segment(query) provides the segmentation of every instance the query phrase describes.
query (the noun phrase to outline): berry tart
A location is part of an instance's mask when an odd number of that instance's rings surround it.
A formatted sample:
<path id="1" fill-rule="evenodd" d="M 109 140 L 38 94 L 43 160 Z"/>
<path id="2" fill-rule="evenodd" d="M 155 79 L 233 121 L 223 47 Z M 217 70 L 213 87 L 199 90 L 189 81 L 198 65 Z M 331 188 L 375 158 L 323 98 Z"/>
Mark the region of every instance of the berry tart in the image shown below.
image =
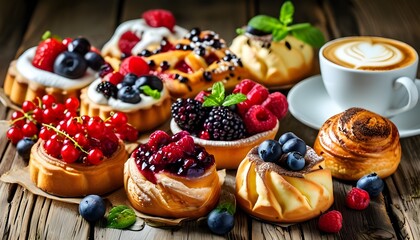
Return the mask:
<path id="1" fill-rule="evenodd" d="M 155 52 L 145 51 L 140 54 L 145 57 L 154 73 L 162 77 L 172 97 L 176 98 L 181 97 L 192 97 L 202 90 L 208 89 L 216 82 L 222 81 L 226 87 L 233 88 L 240 80 L 248 77 L 248 71 L 242 65 L 241 60 L 228 50 L 225 41 L 220 38 L 218 34 L 212 31 L 202 31 L 198 28 L 194 28 L 182 39 L 173 43 L 166 41 L 162 41 L 161 45 Z"/>
<path id="2" fill-rule="evenodd" d="M 81 99 L 81 106 L 80 110 L 81 114 L 92 116 L 99 116 L 103 119 L 108 118 L 112 112 L 124 112 L 128 118 L 128 122 L 138 130 L 143 131 L 151 130 L 162 124 L 170 118 L 170 110 L 172 101 L 168 92 L 161 79 L 157 76 L 148 74 L 149 68 L 146 62 L 140 56 L 130 56 L 123 60 L 118 71 L 113 71 L 112 67 L 108 65 L 106 70 L 99 72 L 102 77 L 96 80 L 86 88 L 82 90 Z"/>
<path id="3" fill-rule="evenodd" d="M 238 205 L 249 214 L 259 219 L 271 222 L 282 223 L 290 223 L 301 222 L 315 217 L 326 211 L 332 204 L 334 200 L 332 178 L 330 170 L 324 168 L 324 161 L 322 157 L 316 154 L 314 150 L 305 144 L 305 142 L 292 133 L 288 132 L 280 136 L 279 140 L 267 140 L 256 146 L 248 153 L 238 168 L 236 176 L 236 197 Z"/>
<path id="4" fill-rule="evenodd" d="M 288 88 L 304 78 L 309 76 L 315 72 L 315 68 L 314 47 L 320 47 L 324 42 L 324 38 L 321 32 L 307 23 L 291 25 L 293 18 L 293 12 L 287 12 L 294 7 L 291 2 L 286 1 L 280 13 L 285 15 L 278 18 L 262 15 L 258 15 L 252 18 L 248 23 L 246 27 L 238 30 L 239 35 L 231 43 L 230 50 L 242 59 L 242 63 L 249 71 L 252 79 L 272 89 L 284 88 Z"/>
<path id="5" fill-rule="evenodd" d="M 331 170 L 333 177 L 344 180 L 357 180 L 363 176 L 375 171 L 380 178 L 386 178 L 395 172 L 401 160 L 401 148 L 399 134 L 397 127 L 388 119 L 377 114 L 361 108 L 350 108 L 345 111 L 331 117 L 324 123 L 320 129 L 314 144 L 315 151 L 325 159 L 326 167 Z"/>
<path id="6" fill-rule="evenodd" d="M 204 216 L 214 208 L 218 202 L 221 189 L 221 185 L 215 165 L 214 157 L 210 154 L 202 147 L 196 144 L 188 133 L 183 131 L 171 136 L 160 130 L 158 130 L 152 133 L 148 142 L 139 146 L 132 154 L 125 164 L 124 171 L 124 184 L 128 199 L 134 208 L 143 213 L 155 216 L 169 218 L 198 218 Z"/>
<path id="7" fill-rule="evenodd" d="M 46 94 L 53 95 L 57 101 L 62 102 L 67 98 L 72 96 L 79 97 L 81 89 L 93 81 L 96 77 L 96 73 L 105 62 L 102 57 L 95 48 L 94 49 L 86 38 L 80 37 L 73 39 L 67 38 L 60 40 L 47 32 L 37 47 L 33 47 L 25 51 L 18 59 L 11 62 L 4 84 L 4 90 L 7 96 L 16 104 L 21 105 L 26 100 L 31 100 L 37 97 L 41 97 Z"/>
<path id="8" fill-rule="evenodd" d="M 145 50 L 152 51 L 156 50 L 159 46 L 162 40 L 172 42 L 183 37 L 188 31 L 188 30 L 176 25 L 176 20 L 171 12 L 163 9 L 152 9 L 143 13 L 141 19 L 136 19 L 127 21 L 119 25 L 112 37 L 104 46 L 102 49 L 102 54 L 106 57 L 110 57 L 119 60 L 131 55 L 136 56 Z"/>
<path id="9" fill-rule="evenodd" d="M 216 164 L 218 169 L 236 169 L 251 148 L 265 140 L 274 138 L 279 128 L 279 120 L 283 118 L 287 112 L 288 105 L 285 96 L 279 92 L 269 93 L 266 87 L 247 79 L 240 82 L 235 88 L 232 94 L 225 97 L 225 92 L 222 82 L 215 83 L 211 92 L 202 92 L 195 97 L 197 98 L 178 99 L 172 106 L 172 120 L 170 125 L 172 132 L 176 133 L 184 130 L 190 132 L 195 142 L 200 145 L 205 147 L 207 151 L 215 156 Z"/>

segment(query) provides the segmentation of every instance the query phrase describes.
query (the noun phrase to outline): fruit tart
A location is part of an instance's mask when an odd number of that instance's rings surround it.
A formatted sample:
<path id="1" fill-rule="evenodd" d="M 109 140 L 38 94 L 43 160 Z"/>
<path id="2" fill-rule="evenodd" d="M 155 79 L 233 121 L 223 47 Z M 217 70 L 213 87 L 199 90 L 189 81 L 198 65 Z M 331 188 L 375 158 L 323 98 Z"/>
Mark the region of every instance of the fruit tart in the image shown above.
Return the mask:
<path id="1" fill-rule="evenodd" d="M 215 207 L 219 199 L 221 187 L 215 165 L 214 157 L 210 154 L 202 147 L 196 144 L 188 133 L 183 131 L 171 136 L 160 130 L 158 130 L 152 133 L 148 142 L 139 146 L 132 154 L 125 164 L 124 171 L 124 184 L 128 199 L 134 208 L 143 213 L 155 216 L 169 218 L 198 218 L 204 216 Z"/>
<path id="2" fill-rule="evenodd" d="M 152 51 L 156 50 L 159 46 L 162 40 L 172 42 L 183 37 L 188 31 L 188 30 L 176 25 L 176 20 L 174 16 L 170 11 L 162 9 L 151 9 L 143 13 L 141 19 L 135 19 L 124 22 L 120 25 L 118 27 L 110 40 L 106 43 L 102 49 L 102 54 L 106 57 L 110 57 L 119 60 L 131 55 L 136 56 L 145 50 Z"/>
<path id="3" fill-rule="evenodd" d="M 375 172 L 381 178 L 386 178 L 395 172 L 401 160 L 401 148 L 399 134 L 397 127 L 388 119 L 370 111 L 360 108 L 352 108 L 331 117 L 324 123 L 320 129 L 314 144 L 315 151 L 325 159 L 326 167 L 331 170 L 333 177 L 345 180 L 357 180 L 363 176 Z"/>
<path id="4" fill-rule="evenodd" d="M 210 30 L 202 31 L 198 28 L 194 28 L 182 39 L 173 43 L 166 41 L 162 41 L 161 45 L 155 52 L 145 51 L 140 54 L 145 57 L 154 73 L 162 77 L 172 97 L 176 98 L 181 97 L 192 97 L 202 90 L 208 89 L 216 82 L 222 82 L 228 88 L 233 88 L 240 80 L 248 77 L 248 72 L 243 68 L 241 60 L 228 50 L 225 41 L 220 38 L 218 34 Z"/>
<path id="5" fill-rule="evenodd" d="M 314 47 L 320 47 L 324 42 L 324 38 L 321 32 L 307 23 L 291 25 L 293 13 L 289 10 L 294 8 L 291 2 L 286 1 L 281 10 L 281 15 L 278 19 L 264 15 L 258 15 L 252 18 L 248 23 L 246 27 L 238 30 L 239 35 L 233 40 L 230 49 L 234 54 L 241 58 L 243 65 L 250 73 L 252 79 L 272 89 L 284 88 L 288 88 L 304 78 L 309 76 L 315 72 L 315 58 Z"/>
<path id="6" fill-rule="evenodd" d="M 259 219 L 271 222 L 282 223 L 292 223 L 301 222 L 315 217 L 326 211 L 332 204 L 334 200 L 332 178 L 330 170 L 325 169 L 323 158 L 315 153 L 313 149 L 306 145 L 304 141 L 291 132 L 288 132 L 280 136 L 279 140 L 267 140 L 256 146 L 250 151 L 241 163 L 237 171 L 236 178 L 236 197 L 238 205 L 249 214 Z"/>
<path id="7" fill-rule="evenodd" d="M 79 97 L 81 89 L 89 84 L 96 78 L 96 74 L 105 61 L 95 48 L 92 47 L 90 43 L 86 38 L 80 37 L 73 39 L 67 38 L 60 40 L 52 36 L 48 31 L 37 47 L 33 47 L 27 50 L 17 59 L 11 62 L 4 84 L 4 89 L 5 93 L 13 103 L 20 105 L 26 100 L 31 100 L 37 97 L 41 97 L 46 94 L 53 95 L 58 102 L 62 102 L 67 98 L 72 96 Z"/>
<path id="8" fill-rule="evenodd" d="M 129 123 L 139 131 L 147 131 L 153 129 L 162 124 L 169 119 L 172 101 L 166 88 L 160 78 L 154 75 L 148 74 L 149 68 L 146 62 L 140 56 L 130 56 L 123 60 L 118 71 L 113 71 L 112 67 L 108 65 L 109 70 L 101 72 L 102 78 L 98 78 L 86 88 L 82 90 L 81 99 L 81 114 L 92 116 L 99 116 L 103 119 L 108 118 L 112 112 L 123 112 L 127 115 Z"/>
<path id="9" fill-rule="evenodd" d="M 190 133 L 196 143 L 205 147 L 207 151 L 215 156 L 216 164 L 218 169 L 236 169 L 239 165 L 250 149 L 259 144 L 264 140 L 274 138 L 279 128 L 279 121 L 286 115 L 288 107 L 287 101 L 284 95 L 278 92 L 271 93 L 263 86 L 248 79 L 245 79 L 236 86 L 232 94 L 225 97 L 225 90 L 222 83 L 218 82 L 213 85 L 211 93 L 204 91 L 197 95 L 196 98 L 178 99 L 172 106 L 172 113 L 171 130 L 175 133 L 184 130 Z"/>

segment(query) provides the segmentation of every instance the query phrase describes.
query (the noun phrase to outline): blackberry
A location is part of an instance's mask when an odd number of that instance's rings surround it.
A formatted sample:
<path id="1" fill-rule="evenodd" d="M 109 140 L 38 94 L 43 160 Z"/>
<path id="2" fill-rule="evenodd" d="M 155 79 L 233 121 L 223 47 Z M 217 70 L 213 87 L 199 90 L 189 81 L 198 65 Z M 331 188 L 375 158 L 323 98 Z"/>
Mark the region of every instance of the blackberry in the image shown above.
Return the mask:
<path id="1" fill-rule="evenodd" d="M 245 127 L 243 121 L 240 116 L 231 110 L 227 107 L 218 106 L 211 109 L 207 118 L 204 123 L 204 130 L 207 131 L 210 136 L 210 139 L 228 141 L 240 139 L 246 137 L 246 132 Z"/>
<path id="2" fill-rule="evenodd" d="M 103 82 L 99 83 L 96 89 L 96 91 L 102 93 L 105 97 L 105 98 L 109 99 L 110 97 L 117 98 L 117 94 L 118 90 L 116 86 L 110 82 L 106 81 L 101 81 Z"/>
<path id="3" fill-rule="evenodd" d="M 179 98 L 171 107 L 172 116 L 177 124 L 184 130 L 186 130 L 191 133 L 195 133 L 202 125 L 206 116 L 206 112 L 201 102 L 191 98 L 183 99 Z"/>

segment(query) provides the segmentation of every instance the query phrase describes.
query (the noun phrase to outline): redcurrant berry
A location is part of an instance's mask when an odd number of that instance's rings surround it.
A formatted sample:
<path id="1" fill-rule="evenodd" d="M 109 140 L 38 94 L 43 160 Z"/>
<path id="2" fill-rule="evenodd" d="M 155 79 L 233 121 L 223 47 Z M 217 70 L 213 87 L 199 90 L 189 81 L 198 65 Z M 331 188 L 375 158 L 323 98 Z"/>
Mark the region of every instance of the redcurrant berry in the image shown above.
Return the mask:
<path id="1" fill-rule="evenodd" d="M 33 110 L 37 107 L 32 101 L 26 100 L 28 101 L 24 101 L 22 105 L 22 110 L 27 113 L 28 112 Z"/>
<path id="2" fill-rule="evenodd" d="M 25 125 L 25 121 L 24 114 L 20 111 L 15 111 L 14 113 L 13 111 L 11 118 L 13 125 L 20 126 L 18 127 L 23 127 L 24 123 Z"/>
<path id="3" fill-rule="evenodd" d="M 127 114 L 125 114 L 121 112 L 117 112 L 113 114 L 111 118 L 111 121 L 114 126 L 119 126 L 127 123 L 128 119 L 126 115 Z"/>
<path id="4" fill-rule="evenodd" d="M 81 153 L 74 145 L 70 143 L 71 144 L 65 144 L 61 149 L 61 154 L 63 161 L 67 162 L 68 163 L 72 163 L 74 162 L 80 157 Z"/>
<path id="5" fill-rule="evenodd" d="M 87 161 L 92 164 L 96 165 L 100 163 L 104 157 L 102 151 L 99 149 L 95 148 L 91 150 L 90 150 L 87 156 Z"/>
<path id="6" fill-rule="evenodd" d="M 47 94 L 49 95 L 44 95 L 42 98 L 42 102 L 44 106 L 44 108 L 50 108 L 56 101 L 55 97 L 52 95 Z"/>
<path id="7" fill-rule="evenodd" d="M 22 128 L 22 132 L 24 136 L 28 137 L 32 137 L 38 133 L 38 129 L 36 125 L 32 122 L 30 121 L 26 123 L 25 123 Z"/>
<path id="8" fill-rule="evenodd" d="M 70 97 L 66 99 L 65 104 L 66 107 L 68 111 L 72 112 L 76 112 L 79 107 L 80 103 L 78 99 L 77 98 L 73 96 L 74 97 Z"/>
<path id="9" fill-rule="evenodd" d="M 40 131 L 38 135 L 39 135 L 39 139 L 40 138 L 46 141 L 46 140 L 50 139 L 50 138 L 54 133 L 54 131 L 53 130 L 43 126 L 44 127 L 41 127 Z"/>
<path id="10" fill-rule="evenodd" d="M 17 126 L 11 126 L 8 130 L 6 135 L 8 139 L 13 143 L 11 144 L 16 144 L 24 137 L 21 129 Z"/>
<path id="11" fill-rule="evenodd" d="M 61 153 L 62 143 L 60 142 L 56 139 L 50 138 L 52 139 L 47 140 L 44 145 L 44 148 L 49 155 L 56 158 L 59 157 L 60 153 Z"/>

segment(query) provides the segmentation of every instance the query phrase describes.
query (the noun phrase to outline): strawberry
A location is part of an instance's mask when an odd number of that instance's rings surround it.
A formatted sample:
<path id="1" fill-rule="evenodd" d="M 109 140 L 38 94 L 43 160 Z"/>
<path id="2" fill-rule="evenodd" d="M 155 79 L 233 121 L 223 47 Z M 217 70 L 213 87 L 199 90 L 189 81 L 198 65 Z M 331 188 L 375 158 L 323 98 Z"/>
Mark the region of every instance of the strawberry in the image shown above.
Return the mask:
<path id="1" fill-rule="evenodd" d="M 266 100 L 261 104 L 270 111 L 276 116 L 278 120 L 280 120 L 286 116 L 288 109 L 288 104 L 286 96 L 279 92 L 275 92 L 270 94 Z"/>
<path id="2" fill-rule="evenodd" d="M 243 119 L 244 119 L 244 123 L 247 130 L 249 134 L 254 134 L 270 130 L 274 128 L 277 123 L 277 120 L 275 116 L 268 110 L 262 106 L 260 105 L 254 105 L 248 110 Z"/>
<path id="3" fill-rule="evenodd" d="M 36 51 L 32 62 L 33 66 L 46 71 L 53 72 L 54 61 L 58 55 L 66 50 L 66 46 L 60 41 L 54 38 L 49 38 L 45 40 L 41 42 L 40 42 L 36 49 Z"/>
<path id="4" fill-rule="evenodd" d="M 131 55 L 131 51 L 136 44 L 141 40 L 134 32 L 130 31 L 127 31 L 123 33 L 118 41 L 118 46 L 122 53 L 123 53 L 127 55 Z"/>
<path id="5" fill-rule="evenodd" d="M 140 76 L 149 73 L 149 67 L 145 60 L 141 57 L 137 56 L 130 56 L 122 61 L 119 71 L 122 75 L 127 75 L 128 73 L 132 73 L 138 76 Z"/>
<path id="6" fill-rule="evenodd" d="M 364 190 L 359 188 L 354 187 L 347 193 L 346 198 L 346 204 L 349 208 L 357 210 L 362 210 L 366 209 L 369 205 L 370 201 L 370 198 L 368 192 Z"/>
<path id="7" fill-rule="evenodd" d="M 146 11 L 142 15 L 142 17 L 150 27 L 165 27 L 171 31 L 173 31 L 176 22 L 175 18 L 171 12 L 167 10 L 161 9 L 154 9 Z"/>
<path id="8" fill-rule="evenodd" d="M 342 215 L 339 211 L 335 210 L 332 210 L 320 216 L 318 222 L 318 227 L 321 231 L 329 233 L 337 233 L 341 230 L 342 226 Z"/>

